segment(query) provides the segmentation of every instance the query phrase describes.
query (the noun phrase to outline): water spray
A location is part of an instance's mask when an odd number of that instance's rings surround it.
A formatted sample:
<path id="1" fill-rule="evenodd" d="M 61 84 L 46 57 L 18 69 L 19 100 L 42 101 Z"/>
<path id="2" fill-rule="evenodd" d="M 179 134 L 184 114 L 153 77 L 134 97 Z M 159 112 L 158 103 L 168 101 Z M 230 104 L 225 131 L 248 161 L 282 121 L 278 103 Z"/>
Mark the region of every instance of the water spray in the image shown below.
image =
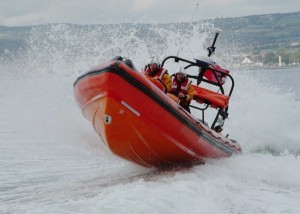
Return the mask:
<path id="1" fill-rule="evenodd" d="M 192 22 L 196 13 L 199 3 L 198 5 L 197 3 L 193 14 L 191 18 L 191 21 L 190 22 L 192 26 Z M 179 49 L 176 56 L 178 56 L 183 44 L 183 38 L 182 41 L 181 41 Z M 188 40 L 189 42 L 189 37 Z"/>

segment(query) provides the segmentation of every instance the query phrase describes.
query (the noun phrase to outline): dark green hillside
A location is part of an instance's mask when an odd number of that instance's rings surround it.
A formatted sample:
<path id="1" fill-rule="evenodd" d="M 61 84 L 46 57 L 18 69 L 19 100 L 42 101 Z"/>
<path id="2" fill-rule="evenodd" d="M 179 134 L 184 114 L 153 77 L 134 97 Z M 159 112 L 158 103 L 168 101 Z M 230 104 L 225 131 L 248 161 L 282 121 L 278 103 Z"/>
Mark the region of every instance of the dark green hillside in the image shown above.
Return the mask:
<path id="1" fill-rule="evenodd" d="M 222 36 L 217 40 L 217 53 L 226 57 L 236 55 L 242 55 L 246 54 L 257 57 L 257 61 L 266 61 L 260 57 L 264 57 L 265 55 L 274 56 L 274 60 L 278 60 L 278 52 L 282 56 L 284 61 L 289 62 L 297 60 L 300 52 L 300 12 L 276 14 L 257 15 L 233 18 L 219 18 L 211 20 L 201 21 L 201 23 L 208 23 L 223 30 Z M 101 31 L 103 35 L 99 36 L 103 41 L 105 40 L 107 44 L 111 43 L 111 37 L 107 33 L 115 32 L 121 37 L 125 36 L 124 32 L 129 32 L 134 29 L 136 37 L 143 41 L 154 43 L 161 47 L 165 47 L 168 43 L 163 35 L 161 35 L 159 29 L 168 29 L 184 36 L 192 36 L 192 26 L 190 22 L 184 23 L 160 24 L 157 25 L 145 24 L 132 24 L 98 25 L 80 25 L 66 24 L 71 32 L 87 32 L 91 29 L 99 28 L 106 30 Z M 12 56 L 17 53 L 26 49 L 26 41 L 33 27 L 10 27 L 0 26 L 0 56 Z M 42 30 L 52 26 L 56 29 L 55 24 L 38 26 Z M 206 47 L 211 44 L 211 37 L 203 47 Z M 156 52 L 157 48 L 154 46 L 152 52 Z M 207 31 L 206 27 L 203 31 Z"/>
<path id="2" fill-rule="evenodd" d="M 224 30 L 224 32 L 228 37 L 227 41 L 231 41 L 231 43 L 238 43 L 243 45 L 246 49 L 250 48 L 257 49 L 263 49 L 286 48 L 291 47 L 292 43 L 299 42 L 300 40 L 300 12 L 294 12 L 296 13 L 278 14 L 258 15 L 242 17 L 238 18 L 232 18 L 216 19 L 212 21 L 216 26 Z"/>

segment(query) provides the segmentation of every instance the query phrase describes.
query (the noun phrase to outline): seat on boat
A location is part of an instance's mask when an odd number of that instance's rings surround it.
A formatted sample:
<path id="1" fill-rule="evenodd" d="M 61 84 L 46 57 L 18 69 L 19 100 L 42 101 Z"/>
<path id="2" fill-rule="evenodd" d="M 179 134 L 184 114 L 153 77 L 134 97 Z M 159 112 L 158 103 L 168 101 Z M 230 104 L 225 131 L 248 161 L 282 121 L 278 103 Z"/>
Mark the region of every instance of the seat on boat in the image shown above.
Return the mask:
<path id="1" fill-rule="evenodd" d="M 224 109 L 228 106 L 229 100 L 230 97 L 210 90 L 208 89 L 198 87 L 194 85 L 193 85 L 195 89 L 195 93 L 194 100 L 200 103 L 204 103 L 210 105 L 214 108 L 220 108 Z"/>

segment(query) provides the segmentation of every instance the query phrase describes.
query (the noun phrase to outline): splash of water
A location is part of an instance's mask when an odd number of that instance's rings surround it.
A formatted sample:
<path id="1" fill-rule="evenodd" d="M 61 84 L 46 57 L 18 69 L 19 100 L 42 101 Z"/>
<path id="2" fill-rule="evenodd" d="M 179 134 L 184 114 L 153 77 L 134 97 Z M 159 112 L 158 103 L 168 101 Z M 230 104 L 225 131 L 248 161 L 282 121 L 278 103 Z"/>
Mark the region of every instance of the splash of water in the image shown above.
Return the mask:
<path id="1" fill-rule="evenodd" d="M 162 59 L 168 55 L 174 55 L 183 44 L 184 49 L 180 50 L 183 55 L 190 55 L 203 49 L 202 44 L 212 26 L 208 24 L 195 23 L 190 25 L 182 24 L 157 25 L 145 24 L 101 25 L 91 25 L 85 26 L 65 24 L 55 24 L 33 27 L 27 40 L 27 50 L 19 60 L 26 64 L 25 69 L 27 73 L 34 72 L 35 75 L 52 73 L 65 75 L 75 73 L 77 74 L 88 69 L 88 68 L 100 63 L 111 59 L 118 54 L 132 59 L 136 64 L 138 68 L 143 66 L 146 59 L 150 56 L 155 55 Z"/>
<path id="2" fill-rule="evenodd" d="M 155 55 L 162 59 L 166 56 L 175 55 L 180 50 L 180 56 L 192 60 L 194 56 L 201 54 L 206 56 L 204 45 L 213 25 L 209 23 L 177 23 L 171 24 L 154 25 L 150 24 L 96 25 L 87 25 L 55 24 L 32 27 L 27 40 L 26 50 L 20 57 L 6 63 L 5 69 L 15 69 L 17 73 L 21 71 L 23 75 L 39 77 L 52 75 L 56 78 L 60 76 L 66 76 L 70 78 L 66 96 L 72 96 L 71 87 L 72 82 L 79 75 L 95 65 L 108 60 L 117 55 L 121 55 L 132 59 L 138 68 L 143 67 L 146 60 L 149 56 Z M 251 72 L 243 72 L 232 70 L 231 74 L 235 77 L 236 86 L 230 102 L 230 119 L 226 122 L 225 131 L 242 144 L 245 152 L 261 151 L 270 151 L 274 154 L 289 152 L 298 154 L 300 150 L 298 132 L 299 128 L 299 102 L 295 98 L 293 93 L 282 93 L 281 88 L 259 80 L 259 76 L 253 76 Z M 73 100 L 69 98 L 70 104 L 62 100 L 58 100 L 66 106 L 74 105 Z M 52 105 L 54 109 L 58 107 L 57 103 L 47 103 L 48 107 Z M 29 100 L 37 99 L 33 95 L 27 94 Z M 44 93 L 51 93 L 51 88 Z M 223 39 L 221 35 L 218 39 Z"/>

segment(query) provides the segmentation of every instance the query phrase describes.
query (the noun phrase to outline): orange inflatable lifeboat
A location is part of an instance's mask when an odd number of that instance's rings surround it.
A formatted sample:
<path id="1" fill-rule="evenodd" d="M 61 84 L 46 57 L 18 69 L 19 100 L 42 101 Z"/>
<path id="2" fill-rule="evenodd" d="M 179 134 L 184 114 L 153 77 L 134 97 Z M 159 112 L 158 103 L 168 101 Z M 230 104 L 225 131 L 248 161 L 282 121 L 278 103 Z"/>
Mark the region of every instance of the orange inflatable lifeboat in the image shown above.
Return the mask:
<path id="1" fill-rule="evenodd" d="M 222 158 L 241 153 L 241 148 L 239 143 L 226 137 L 214 130 L 215 121 L 212 122 L 210 126 L 204 124 L 202 120 L 196 118 L 187 112 L 171 98 L 142 74 L 121 60 L 114 60 L 95 67 L 78 78 L 73 85 L 75 99 L 85 118 L 90 121 L 96 132 L 111 151 L 118 156 L 143 166 L 148 167 L 161 167 L 180 164 L 191 163 L 204 163 L 206 158 Z M 227 113 L 229 96 L 219 94 L 200 88 L 196 88 L 198 94 L 194 100 L 204 104 L 218 109 L 217 117 L 224 116 L 224 112 Z M 176 59 L 195 64 L 195 63 L 176 57 Z"/>

